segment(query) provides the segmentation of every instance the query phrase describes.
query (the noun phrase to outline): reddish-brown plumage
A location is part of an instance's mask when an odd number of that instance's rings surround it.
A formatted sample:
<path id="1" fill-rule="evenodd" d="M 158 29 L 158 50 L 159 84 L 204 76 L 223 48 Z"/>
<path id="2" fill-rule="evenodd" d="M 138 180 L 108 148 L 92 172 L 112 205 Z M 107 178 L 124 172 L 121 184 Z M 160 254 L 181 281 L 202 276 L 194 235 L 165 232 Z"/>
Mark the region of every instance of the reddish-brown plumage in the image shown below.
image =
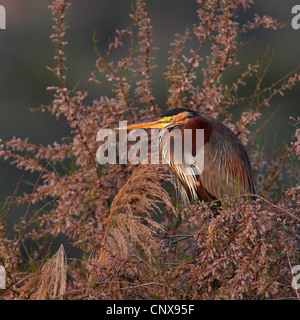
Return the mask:
<path id="1" fill-rule="evenodd" d="M 196 134 L 196 130 L 199 129 L 203 129 L 204 131 L 204 144 L 206 144 L 210 139 L 210 137 L 213 131 L 213 128 L 207 121 L 200 117 L 196 117 L 191 119 L 183 126 L 183 129 L 192 129 L 192 133 L 193 141 L 195 141 Z M 193 143 L 193 151 L 194 155 L 196 153 L 194 149 L 195 143 Z"/>
<path id="2" fill-rule="evenodd" d="M 201 114 L 197 112 L 184 109 L 175 109 L 167 111 L 162 117 L 173 115 L 175 116 L 174 127 L 183 129 L 192 129 L 192 141 L 188 141 L 188 146 L 194 155 L 196 154 L 196 129 L 204 129 L 204 169 L 202 173 L 196 176 L 197 182 L 194 187 L 199 198 L 205 201 L 214 200 L 246 193 L 255 194 L 256 192 L 252 177 L 252 172 L 250 162 L 246 151 L 243 145 L 236 135 L 226 126 L 219 121 L 211 117 Z M 186 179 L 182 179 L 182 176 L 178 175 L 178 168 L 172 168 L 184 188 L 192 199 L 192 196 L 190 191 L 191 187 L 187 185 Z M 169 126 L 170 132 L 173 126 Z"/>

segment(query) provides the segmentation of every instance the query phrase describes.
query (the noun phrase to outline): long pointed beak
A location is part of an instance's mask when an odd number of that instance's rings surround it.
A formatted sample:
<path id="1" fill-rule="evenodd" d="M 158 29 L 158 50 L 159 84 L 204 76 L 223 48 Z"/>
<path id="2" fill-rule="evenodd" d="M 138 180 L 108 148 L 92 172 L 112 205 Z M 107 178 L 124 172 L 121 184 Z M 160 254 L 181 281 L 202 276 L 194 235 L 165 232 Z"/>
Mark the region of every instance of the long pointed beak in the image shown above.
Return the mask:
<path id="1" fill-rule="evenodd" d="M 133 129 L 143 129 L 156 128 L 161 129 L 159 128 L 164 128 L 167 122 L 165 119 L 160 119 L 155 121 L 143 123 L 133 124 L 129 125 L 125 127 L 121 127 L 117 129 L 121 130 L 128 129 L 128 130 Z"/>

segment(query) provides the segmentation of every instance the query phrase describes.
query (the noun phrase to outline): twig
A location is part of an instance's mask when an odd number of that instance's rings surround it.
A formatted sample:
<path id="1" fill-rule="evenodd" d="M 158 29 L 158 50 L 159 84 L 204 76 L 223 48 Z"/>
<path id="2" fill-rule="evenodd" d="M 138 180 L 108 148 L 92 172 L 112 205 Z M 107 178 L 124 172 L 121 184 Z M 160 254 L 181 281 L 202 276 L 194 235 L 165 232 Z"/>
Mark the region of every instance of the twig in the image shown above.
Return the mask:
<path id="1" fill-rule="evenodd" d="M 192 238 L 195 236 L 193 235 L 173 235 L 169 236 L 165 236 L 163 237 L 169 239 L 169 245 L 175 244 L 179 242 L 187 239 Z M 176 240 L 172 239 L 174 238 L 178 238 Z"/>
<path id="2" fill-rule="evenodd" d="M 23 179 L 24 175 L 22 175 L 18 182 L 13 194 L 11 199 L 8 205 L 8 207 L 5 214 L 5 228 L 4 228 L 6 232 L 7 226 L 8 214 L 10 210 L 10 208 L 15 197 L 17 191 L 21 182 Z"/>
<path id="3" fill-rule="evenodd" d="M 22 175 L 16 187 L 12 196 L 12 197 L 9 202 L 8 207 L 5 214 L 5 221 L 4 228 L 2 233 L 3 239 L 3 245 L 4 245 L 7 257 L 9 257 L 10 257 L 8 245 L 7 247 L 7 230 L 8 214 L 10 210 L 10 208 L 15 197 L 16 193 L 23 178 L 23 175 Z M 12 270 L 14 270 L 14 266 L 12 260 L 9 259 L 11 266 Z"/>
<path id="4" fill-rule="evenodd" d="M 273 117 L 278 111 L 281 106 L 282 105 L 278 105 L 275 110 L 272 111 L 272 112 L 265 122 L 258 128 L 257 129 L 249 138 L 248 141 L 248 143 L 256 136 L 260 133 L 263 128 L 270 122 Z"/>
<path id="5" fill-rule="evenodd" d="M 281 211 L 285 212 L 286 213 L 292 217 L 294 219 L 300 222 L 300 218 L 296 216 L 287 210 L 277 205 L 276 205 L 268 200 L 258 195 L 253 194 L 249 196 L 254 196 L 261 199 L 267 203 Z"/>
<path id="6" fill-rule="evenodd" d="M 163 286 L 165 285 L 160 283 L 154 282 L 150 282 L 148 283 L 137 285 L 129 286 L 121 288 L 118 288 L 112 291 L 113 292 L 123 290 L 131 289 L 136 288 L 143 287 L 151 285 L 156 285 Z"/>
<path id="7" fill-rule="evenodd" d="M 296 216 L 287 210 L 277 205 L 276 205 L 270 201 L 263 197 L 256 194 L 246 193 L 245 194 L 241 194 L 237 196 L 230 197 L 230 199 L 236 199 L 242 197 L 255 197 L 260 199 L 279 210 L 284 212 L 291 216 L 294 219 L 300 222 L 300 218 Z M 218 200 L 215 200 L 210 202 L 211 204 L 216 203 L 217 205 L 218 201 Z"/>

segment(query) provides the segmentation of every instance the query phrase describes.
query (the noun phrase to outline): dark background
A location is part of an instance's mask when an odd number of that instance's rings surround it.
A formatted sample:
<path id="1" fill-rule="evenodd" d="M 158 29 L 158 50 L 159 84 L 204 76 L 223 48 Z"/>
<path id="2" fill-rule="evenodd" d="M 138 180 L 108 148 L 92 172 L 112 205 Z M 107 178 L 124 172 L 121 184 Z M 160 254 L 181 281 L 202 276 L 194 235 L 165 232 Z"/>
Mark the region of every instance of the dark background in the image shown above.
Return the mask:
<path id="1" fill-rule="evenodd" d="M 50 104 L 54 93 L 46 90 L 47 87 L 57 83 L 54 75 L 45 68 L 46 65 L 54 67 L 55 63 L 53 59 L 54 49 L 52 42 L 49 38 L 52 32 L 51 10 L 47 8 L 51 1 L 31 0 L 8 0 L 0 2 L 6 9 L 6 30 L 0 30 L 0 137 L 5 141 L 14 136 L 24 139 L 28 137 L 32 143 L 47 145 L 59 140 L 70 132 L 62 120 L 56 121 L 52 115 L 47 113 L 29 112 L 27 108 Z M 80 80 L 79 89 L 83 88 L 94 67 L 96 58 L 93 47 L 92 38 L 95 30 L 100 50 L 106 51 L 109 38 L 114 38 L 114 30 L 126 27 L 130 21 L 128 15 L 131 11 L 131 0 L 74 0 L 67 14 L 67 20 L 70 27 L 67 32 L 66 40 L 70 41 L 66 49 L 69 58 L 67 64 L 69 68 L 67 85 L 71 88 Z M 258 0 L 247 15 L 241 13 L 241 18 L 245 21 L 250 20 L 255 12 L 262 16 L 269 15 L 288 25 L 282 30 L 258 30 L 248 36 L 256 39 L 246 50 L 240 60 L 245 63 L 253 63 L 261 58 L 269 44 L 275 51 L 275 55 L 266 79 L 267 83 L 275 82 L 299 64 L 300 48 L 300 30 L 293 30 L 291 26 L 292 14 L 292 7 L 300 2 L 288 0 Z M 160 49 L 154 53 L 158 67 L 153 73 L 156 97 L 160 106 L 165 107 L 166 86 L 164 74 L 168 60 L 168 51 L 176 33 L 184 34 L 185 27 L 192 27 L 193 23 L 197 23 L 197 0 L 150 0 L 147 5 L 152 22 L 154 37 L 154 46 Z M 295 130 L 289 123 L 289 116 L 299 116 L 299 84 L 293 90 L 273 100 L 271 106 L 262 110 L 264 120 L 277 106 L 282 106 L 267 127 L 262 131 L 262 135 L 271 146 L 275 133 L 278 141 L 290 138 Z M 22 173 L 7 162 L 0 160 L 0 203 L 4 201 L 5 197 L 12 195 Z M 93 86 L 87 103 L 104 95 L 112 95 L 105 86 Z M 10 213 L 10 221 L 17 221 L 19 216 L 25 211 L 21 208 L 14 208 Z M 23 186 L 17 192 L 21 195 L 24 191 L 31 192 L 31 188 Z"/>

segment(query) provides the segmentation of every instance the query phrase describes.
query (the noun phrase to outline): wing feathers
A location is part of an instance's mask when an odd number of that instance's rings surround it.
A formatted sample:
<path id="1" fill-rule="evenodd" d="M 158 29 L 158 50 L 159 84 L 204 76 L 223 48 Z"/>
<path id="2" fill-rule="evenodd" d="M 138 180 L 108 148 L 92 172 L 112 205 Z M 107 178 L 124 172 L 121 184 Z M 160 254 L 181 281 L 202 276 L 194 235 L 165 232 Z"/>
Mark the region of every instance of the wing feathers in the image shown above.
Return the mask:
<path id="1" fill-rule="evenodd" d="M 209 142 L 205 145 L 205 149 L 204 171 L 198 178 L 204 188 L 216 199 L 221 199 L 227 196 L 231 197 L 239 194 L 248 193 L 256 194 L 254 185 L 252 181 L 252 176 L 250 163 L 246 151 L 240 141 L 236 138 L 234 142 L 228 141 L 222 137 L 223 141 L 219 139 L 222 138 L 215 135 L 218 135 L 214 132 Z"/>

